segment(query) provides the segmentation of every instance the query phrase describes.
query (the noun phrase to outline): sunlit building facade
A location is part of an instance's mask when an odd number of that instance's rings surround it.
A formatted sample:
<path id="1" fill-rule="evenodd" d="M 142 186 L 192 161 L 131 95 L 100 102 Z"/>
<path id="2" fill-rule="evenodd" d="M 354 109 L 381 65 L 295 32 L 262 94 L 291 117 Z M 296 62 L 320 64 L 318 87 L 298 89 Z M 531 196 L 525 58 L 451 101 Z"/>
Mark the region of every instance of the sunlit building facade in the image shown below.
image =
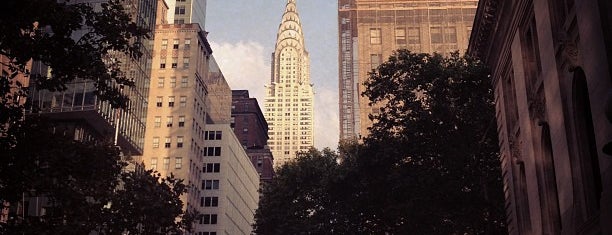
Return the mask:
<path id="1" fill-rule="evenodd" d="M 266 91 L 264 103 L 264 115 L 269 125 L 269 145 L 274 157 L 274 165 L 279 166 L 295 158 L 295 152 L 305 151 L 314 145 L 314 89 L 310 79 L 310 66 L 309 55 L 305 47 L 304 36 L 295 0 L 288 0 L 278 31 L 276 44 L 271 63 L 272 70 L 271 81 L 266 87 Z"/>
<path id="2" fill-rule="evenodd" d="M 364 137 L 368 134 L 367 128 L 373 124 L 368 115 L 379 112 L 379 107 L 369 106 L 369 99 L 360 95 L 365 89 L 363 84 L 368 78 L 368 73 L 375 69 L 391 55 L 396 49 L 407 49 L 413 52 L 438 53 L 446 54 L 456 51 L 462 53 L 466 51 L 478 0 L 338 0 L 339 55 L 339 99 L 340 139 L 352 139 Z"/>

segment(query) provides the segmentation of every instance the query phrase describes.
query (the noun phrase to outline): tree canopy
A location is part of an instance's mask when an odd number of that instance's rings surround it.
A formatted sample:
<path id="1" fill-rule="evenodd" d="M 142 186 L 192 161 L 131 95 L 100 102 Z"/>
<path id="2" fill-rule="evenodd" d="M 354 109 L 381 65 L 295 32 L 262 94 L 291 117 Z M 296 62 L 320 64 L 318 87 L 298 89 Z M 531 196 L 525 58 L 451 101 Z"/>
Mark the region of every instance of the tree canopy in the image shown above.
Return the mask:
<path id="1" fill-rule="evenodd" d="M 480 61 L 455 53 L 448 57 L 413 53 L 406 50 L 399 50 L 370 74 L 364 93 L 371 101 L 371 105 L 381 111 L 370 116 L 374 123 L 369 134 L 362 140 L 347 141 L 340 144 L 339 155 L 322 154 L 327 157 L 322 159 L 303 156 L 317 156 L 316 151 L 299 155 L 297 161 L 281 168 L 277 173 L 274 183 L 264 189 L 256 219 L 255 229 L 258 234 L 320 234 L 323 228 L 325 235 L 337 230 L 339 234 L 506 234 L 500 163 L 498 157 L 497 135 L 495 127 L 494 103 L 488 69 Z M 294 232 L 287 225 L 300 225 Z"/>

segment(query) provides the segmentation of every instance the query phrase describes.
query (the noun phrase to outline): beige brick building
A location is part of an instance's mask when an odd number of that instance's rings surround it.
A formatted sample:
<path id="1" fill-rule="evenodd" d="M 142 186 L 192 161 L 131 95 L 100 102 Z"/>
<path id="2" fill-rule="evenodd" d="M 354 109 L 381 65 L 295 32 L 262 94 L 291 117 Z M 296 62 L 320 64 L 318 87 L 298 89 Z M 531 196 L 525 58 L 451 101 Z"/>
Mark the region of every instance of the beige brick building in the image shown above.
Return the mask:
<path id="1" fill-rule="evenodd" d="M 305 151 L 314 145 L 314 90 L 310 80 L 310 68 L 309 55 L 305 47 L 304 36 L 295 0 L 289 0 L 286 6 L 278 32 L 275 51 L 272 55 L 272 70 L 271 83 L 267 85 L 264 103 L 264 115 L 269 125 L 269 139 L 268 144 L 274 157 L 274 165 L 279 166 L 295 158 L 295 153 L 299 151 Z"/>
<path id="2" fill-rule="evenodd" d="M 359 138 L 368 135 L 368 129 L 372 124 L 367 115 L 377 112 L 380 108 L 369 106 L 369 99 L 360 95 L 364 90 L 363 84 L 368 78 L 368 73 L 388 58 L 396 49 L 408 49 L 414 52 L 423 52 L 430 53 L 434 52 L 445 53 L 456 51 L 463 53 L 467 50 L 468 41 L 478 0 L 339 0 L 338 4 L 339 46 L 339 103 L 340 125 L 340 139 Z"/>

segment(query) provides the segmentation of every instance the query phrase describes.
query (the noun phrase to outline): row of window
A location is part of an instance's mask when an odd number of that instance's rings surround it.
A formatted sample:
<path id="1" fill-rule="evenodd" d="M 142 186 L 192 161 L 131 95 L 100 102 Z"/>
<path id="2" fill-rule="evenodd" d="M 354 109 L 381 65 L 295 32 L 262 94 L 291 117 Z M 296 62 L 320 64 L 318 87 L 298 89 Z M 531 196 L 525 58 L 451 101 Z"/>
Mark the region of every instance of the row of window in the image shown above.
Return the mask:
<path id="1" fill-rule="evenodd" d="M 189 83 L 188 80 L 189 80 L 187 76 L 183 76 L 181 79 L 180 87 L 183 88 L 187 88 Z M 165 86 L 165 81 L 166 81 L 164 77 L 158 77 L 157 86 L 159 88 L 164 88 Z M 169 85 L 171 88 L 175 88 L 177 84 L 177 78 L 175 77 L 170 77 L 169 81 Z"/>
<path id="2" fill-rule="evenodd" d="M 200 221 L 200 224 L 217 224 L 217 214 L 203 214 Z"/>
<path id="3" fill-rule="evenodd" d="M 187 49 L 186 50 L 190 49 L 191 41 L 191 39 L 187 38 L 188 39 L 184 39 L 183 49 Z M 161 49 L 168 49 L 168 39 L 162 39 L 161 44 Z M 179 49 L 179 45 L 180 41 L 179 39 L 173 39 L 173 42 L 172 49 Z M 184 10 L 184 7 L 183 8 Z"/>
<path id="4" fill-rule="evenodd" d="M 173 127 L 174 125 L 174 116 L 167 116 L 166 119 L 166 127 Z M 155 116 L 154 119 L 154 127 L 159 128 L 157 127 L 161 127 L 162 116 Z M 185 125 L 185 116 L 178 116 L 178 127 L 184 127 Z"/>
<path id="5" fill-rule="evenodd" d="M 207 163 L 203 165 L 203 172 L 206 173 L 219 173 L 220 171 L 220 163 Z"/>
<path id="6" fill-rule="evenodd" d="M 219 180 L 202 180 L 202 189 L 205 190 L 218 190 L 219 188 Z"/>
<path id="7" fill-rule="evenodd" d="M 161 169 L 167 170 L 171 169 L 170 168 L 171 161 L 170 163 L 171 158 L 170 157 L 166 157 L 164 158 L 163 159 L 163 164 Z M 182 167 L 182 158 L 180 157 L 175 157 L 174 160 L 174 169 L 181 169 Z M 150 167 L 151 169 L 156 170 L 158 169 L 158 158 L 151 158 Z"/>
<path id="8" fill-rule="evenodd" d="M 200 206 L 203 207 L 218 207 L 218 197 L 201 197 Z"/>
<path id="9" fill-rule="evenodd" d="M 175 96 L 170 96 L 166 99 L 168 99 L 168 107 L 175 107 L 175 104 L 176 100 Z M 180 96 L 179 99 L 179 107 L 186 107 L 187 102 L 186 104 L 187 97 L 185 96 Z M 156 107 L 163 107 L 163 103 L 164 97 L 162 96 L 157 96 L 156 99 Z"/>
<path id="10" fill-rule="evenodd" d="M 457 31 L 456 27 L 441 27 L 438 26 L 434 27 L 430 27 L 430 31 L 431 43 L 457 43 Z M 395 40 L 397 44 L 405 45 L 406 44 L 421 44 L 421 37 L 420 28 L 416 27 L 411 27 L 407 28 L 403 27 L 395 28 Z M 382 42 L 382 28 L 370 28 L 370 44 L 375 45 L 380 45 Z"/>
<path id="11" fill-rule="evenodd" d="M 182 68 L 187 69 L 188 69 L 190 65 L 190 58 L 188 57 L 184 57 L 182 63 L 183 64 Z M 166 58 L 160 58 L 160 69 L 165 69 L 167 66 L 167 62 Z M 178 68 L 178 57 L 173 57 L 172 59 L 171 68 Z"/>
<path id="12" fill-rule="evenodd" d="M 221 140 L 222 138 L 222 131 L 205 131 L 204 137 L 205 135 L 205 140 Z"/>
<path id="13" fill-rule="evenodd" d="M 179 148 L 183 148 L 184 144 L 184 137 L 182 136 L 177 136 L 176 139 L 176 147 Z M 152 147 L 155 148 L 159 148 L 160 146 L 160 137 L 153 137 L 152 143 Z M 165 137 L 164 148 L 171 148 L 172 144 L 172 137 Z"/>

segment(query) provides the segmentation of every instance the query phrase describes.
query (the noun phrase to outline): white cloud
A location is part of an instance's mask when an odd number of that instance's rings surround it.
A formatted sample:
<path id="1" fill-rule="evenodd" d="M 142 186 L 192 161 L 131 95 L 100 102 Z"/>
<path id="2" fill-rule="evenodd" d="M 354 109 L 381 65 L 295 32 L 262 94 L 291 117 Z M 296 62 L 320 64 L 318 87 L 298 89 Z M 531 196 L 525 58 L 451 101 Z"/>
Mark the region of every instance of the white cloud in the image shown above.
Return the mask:
<path id="1" fill-rule="evenodd" d="M 262 109 L 265 91 L 264 84 L 270 83 L 270 58 L 271 52 L 267 52 L 265 47 L 259 43 L 251 41 L 242 41 L 235 43 L 230 43 L 224 42 L 218 43 L 212 42 L 213 55 L 230 86 L 234 90 L 242 89 L 249 90 L 251 97 L 256 97 Z M 315 83 L 315 147 L 321 149 L 325 147 L 329 147 L 335 150 L 338 142 L 338 99 L 337 88 L 320 86 Z"/>

